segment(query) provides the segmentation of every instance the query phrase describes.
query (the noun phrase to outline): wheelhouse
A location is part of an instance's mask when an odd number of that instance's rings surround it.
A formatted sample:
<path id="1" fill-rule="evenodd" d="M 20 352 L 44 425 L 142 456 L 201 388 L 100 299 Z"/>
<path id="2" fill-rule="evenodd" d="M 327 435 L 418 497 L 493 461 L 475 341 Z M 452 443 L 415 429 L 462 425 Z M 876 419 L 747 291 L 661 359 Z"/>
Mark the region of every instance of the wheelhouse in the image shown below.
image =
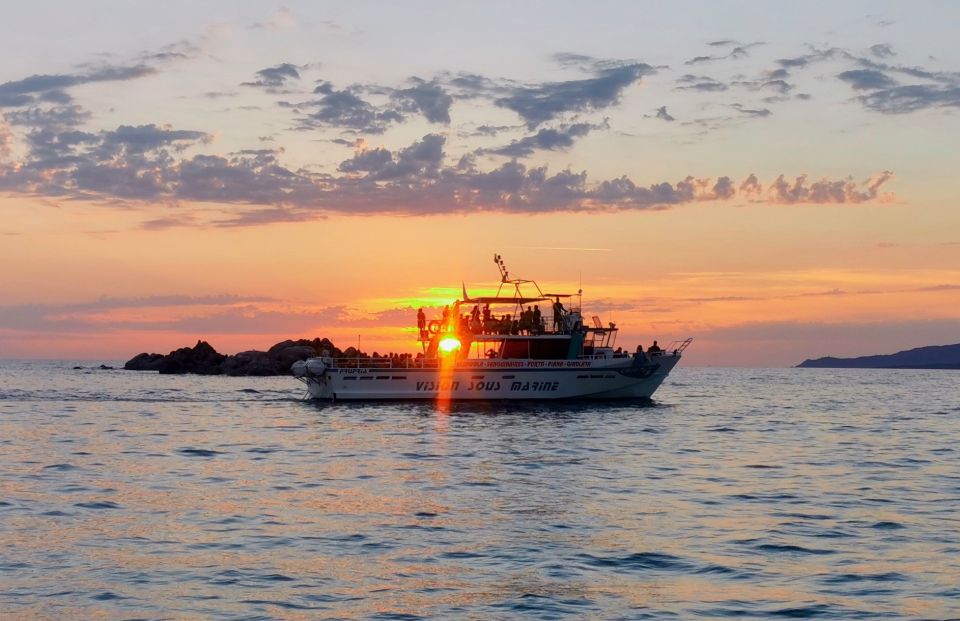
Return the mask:
<path id="1" fill-rule="evenodd" d="M 629 356 L 614 350 L 618 329 L 614 323 L 603 324 L 598 316 L 593 316 L 589 325 L 584 322 L 582 314 L 582 289 L 575 294 L 544 292 L 534 280 L 511 278 L 499 254 L 493 258 L 501 273 L 501 280 L 495 296 L 470 297 L 464 285 L 462 298 L 446 308 L 441 318 L 420 324 L 418 332 L 424 359 L 451 356 L 458 360 L 483 359 L 569 360 L 581 358 Z"/>

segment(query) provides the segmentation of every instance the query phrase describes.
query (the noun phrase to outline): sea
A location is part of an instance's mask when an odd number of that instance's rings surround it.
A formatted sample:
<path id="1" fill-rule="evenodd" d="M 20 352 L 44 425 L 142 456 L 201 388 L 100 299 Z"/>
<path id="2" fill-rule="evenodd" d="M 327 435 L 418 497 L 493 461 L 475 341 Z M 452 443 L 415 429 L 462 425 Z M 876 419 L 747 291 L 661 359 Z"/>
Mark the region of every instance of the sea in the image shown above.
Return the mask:
<path id="1" fill-rule="evenodd" d="M 649 403 L 448 404 L 311 402 L 294 378 L 172 376 L 106 369 L 88 361 L 1 361 L 0 366 L 0 619 L 27 619 L 960 619 L 960 371 L 908 370 L 742 369 L 678 367 Z"/>

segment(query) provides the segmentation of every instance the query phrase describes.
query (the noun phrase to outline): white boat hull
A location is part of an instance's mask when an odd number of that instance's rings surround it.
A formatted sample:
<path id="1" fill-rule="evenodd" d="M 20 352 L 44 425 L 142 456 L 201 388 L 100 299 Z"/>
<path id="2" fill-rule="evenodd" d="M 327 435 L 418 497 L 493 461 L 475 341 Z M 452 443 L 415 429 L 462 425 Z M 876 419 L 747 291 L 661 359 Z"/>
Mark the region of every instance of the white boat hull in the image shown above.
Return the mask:
<path id="1" fill-rule="evenodd" d="M 650 398 L 680 359 L 680 355 L 668 354 L 654 357 L 640 366 L 631 357 L 585 360 L 486 360 L 462 361 L 452 368 L 330 368 L 307 360 L 306 367 L 320 372 L 307 372 L 297 378 L 306 383 L 311 398 L 339 400 L 512 400 L 593 399 L 627 399 Z"/>

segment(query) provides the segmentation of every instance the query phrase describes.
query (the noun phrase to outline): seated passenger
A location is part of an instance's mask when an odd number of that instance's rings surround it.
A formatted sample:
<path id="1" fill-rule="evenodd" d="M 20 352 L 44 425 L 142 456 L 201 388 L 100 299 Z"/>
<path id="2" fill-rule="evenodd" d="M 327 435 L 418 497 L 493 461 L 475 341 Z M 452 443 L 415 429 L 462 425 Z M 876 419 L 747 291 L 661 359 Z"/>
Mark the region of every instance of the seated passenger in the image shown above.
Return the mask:
<path id="1" fill-rule="evenodd" d="M 652 345 L 648 348 L 647 353 L 654 355 L 658 355 L 662 354 L 662 349 L 658 345 L 656 340 L 654 340 Z"/>

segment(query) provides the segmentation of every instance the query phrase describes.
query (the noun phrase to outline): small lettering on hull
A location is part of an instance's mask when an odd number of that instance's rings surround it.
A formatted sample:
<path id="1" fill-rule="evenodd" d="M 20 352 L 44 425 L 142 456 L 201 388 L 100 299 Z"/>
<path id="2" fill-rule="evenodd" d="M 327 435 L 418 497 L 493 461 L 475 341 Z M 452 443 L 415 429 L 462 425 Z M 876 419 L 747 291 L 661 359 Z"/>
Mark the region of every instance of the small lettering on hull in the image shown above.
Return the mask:
<path id="1" fill-rule="evenodd" d="M 455 391 L 460 389 L 461 382 L 456 380 L 446 380 L 442 381 L 418 381 L 415 389 L 419 392 L 448 391 Z M 501 389 L 501 382 L 492 380 L 490 381 L 471 381 L 466 387 L 466 391 L 496 391 Z"/>
<path id="2" fill-rule="evenodd" d="M 439 381 L 418 381 L 416 385 L 416 390 L 422 392 L 458 390 L 461 382 L 454 380 L 441 380 Z"/>
<path id="3" fill-rule="evenodd" d="M 530 392 L 544 392 L 557 391 L 559 388 L 559 381 L 539 381 L 527 382 L 513 381 L 510 388 L 511 391 Z"/>

